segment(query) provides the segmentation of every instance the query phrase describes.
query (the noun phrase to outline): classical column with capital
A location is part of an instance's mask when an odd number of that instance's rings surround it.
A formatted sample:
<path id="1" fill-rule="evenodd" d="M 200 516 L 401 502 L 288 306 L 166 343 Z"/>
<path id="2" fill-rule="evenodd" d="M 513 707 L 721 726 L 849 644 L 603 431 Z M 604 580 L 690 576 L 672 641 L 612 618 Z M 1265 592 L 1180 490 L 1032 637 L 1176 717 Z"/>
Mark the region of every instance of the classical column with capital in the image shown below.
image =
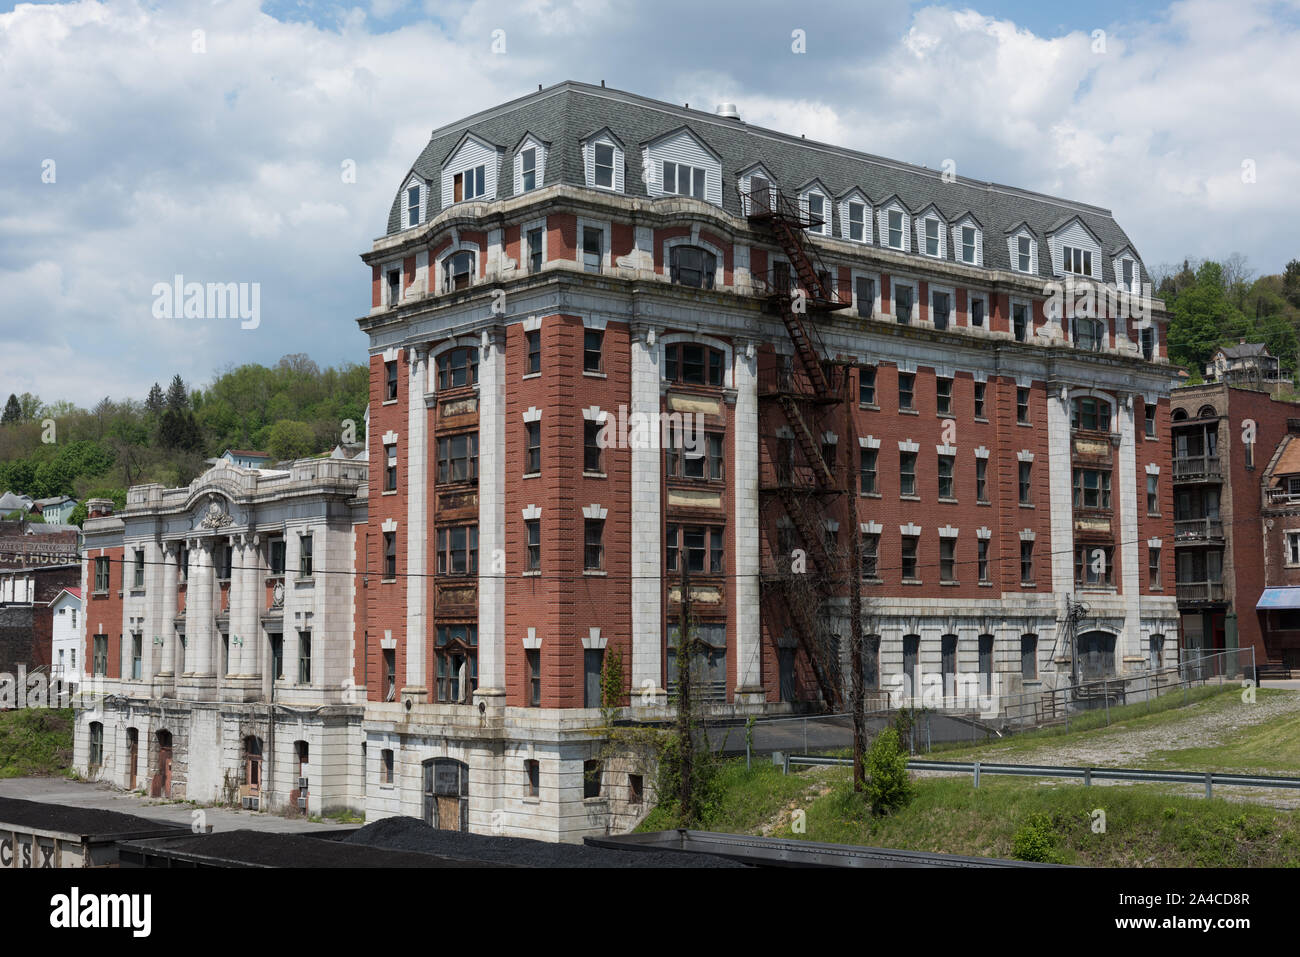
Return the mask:
<path id="1" fill-rule="evenodd" d="M 504 556 L 505 518 L 504 502 L 505 454 L 505 390 L 504 329 L 496 328 L 482 331 L 479 364 L 479 524 L 478 645 L 479 685 L 475 699 L 491 708 L 505 707 L 505 581 L 498 568 L 498 556 Z"/>
<path id="2" fill-rule="evenodd" d="M 762 704 L 766 698 L 762 683 L 761 663 L 759 557 L 759 433 L 757 383 L 757 349 L 755 343 L 737 341 L 734 365 L 736 400 L 735 410 L 733 481 L 735 559 L 736 663 L 735 699 L 737 703 Z"/>
<path id="3" fill-rule="evenodd" d="M 179 639 L 175 626 L 178 597 L 178 572 L 177 559 L 179 548 L 176 542 L 163 542 L 160 549 L 161 561 L 161 598 L 154 629 L 155 635 L 162 643 L 158 669 L 154 677 L 156 694 L 170 692 L 175 682 L 176 648 Z"/>
<path id="4" fill-rule="evenodd" d="M 403 531 L 407 553 L 406 608 L 406 681 L 401 693 L 419 703 L 428 701 L 428 689 L 426 684 L 427 608 L 426 559 L 429 531 L 427 522 L 428 412 L 424 396 L 427 384 L 428 351 L 426 346 L 412 347 L 409 354 L 407 452 L 407 522 Z"/>
<path id="5" fill-rule="evenodd" d="M 187 589 L 186 635 L 193 662 L 192 668 L 187 660 L 188 673 L 182 679 L 183 697 L 198 700 L 208 699 L 215 692 L 217 681 L 215 670 L 215 647 L 216 633 L 214 613 L 215 586 L 214 539 L 210 537 L 198 537 L 191 542 L 189 583 Z"/>
<path id="6" fill-rule="evenodd" d="M 644 448 L 639 444 L 631 448 L 631 501 L 632 646 L 631 679 L 634 705 L 640 703 L 642 689 L 653 689 L 657 703 L 665 701 L 662 676 L 663 646 L 663 584 L 662 580 L 663 534 L 661 519 L 663 469 L 660 449 L 652 442 L 653 447 Z M 634 325 L 631 347 L 631 374 L 630 415 L 659 415 L 661 403 L 659 355 L 654 326 L 647 324 Z"/>

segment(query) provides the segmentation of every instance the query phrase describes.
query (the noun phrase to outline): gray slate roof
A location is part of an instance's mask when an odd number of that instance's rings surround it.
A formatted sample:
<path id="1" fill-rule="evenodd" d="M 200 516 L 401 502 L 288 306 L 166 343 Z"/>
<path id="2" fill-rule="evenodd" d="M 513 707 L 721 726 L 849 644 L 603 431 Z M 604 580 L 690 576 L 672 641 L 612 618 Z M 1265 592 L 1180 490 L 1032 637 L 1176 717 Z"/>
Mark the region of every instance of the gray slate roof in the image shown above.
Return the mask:
<path id="1" fill-rule="evenodd" d="M 1223 347 L 1220 349 L 1226 357 L 1230 359 L 1234 359 L 1266 355 L 1267 351 L 1266 346 L 1262 343 L 1242 343 L 1235 345 Z"/>
<path id="2" fill-rule="evenodd" d="M 15 494 L 11 492 L 7 492 L 2 496 L 0 496 L 0 514 L 5 514 L 17 510 L 27 511 L 29 507 L 29 503 L 20 498 Z"/>
<path id="3" fill-rule="evenodd" d="M 816 177 L 837 198 L 858 187 L 875 207 L 894 194 L 915 214 L 933 202 L 950 226 L 969 211 L 984 227 L 986 267 L 1011 269 L 1005 234 L 1024 222 L 1039 239 L 1039 274 L 1046 279 L 1053 275 L 1045 241 L 1048 233 L 1078 217 L 1100 242 L 1104 281 L 1114 282 L 1111 256 L 1132 243 L 1108 210 L 1014 188 L 957 177 L 956 183 L 942 183 L 940 172 L 805 139 L 616 90 L 567 81 L 437 129 L 411 169 L 430 183 L 430 215 L 440 202 L 440 167 L 468 131 L 501 149 L 502 162 L 496 199 L 512 196 L 514 148 L 528 131 L 550 144 L 542 185 L 585 185 L 581 140 L 607 126 L 625 146 L 625 195 L 647 197 L 639 171 L 642 145 L 684 125 L 722 160 L 724 210 L 739 217 L 738 175 L 760 162 L 774 177 L 778 187 L 790 193 Z M 410 172 L 404 173 L 388 217 L 387 234 L 401 231 L 402 187 Z"/>

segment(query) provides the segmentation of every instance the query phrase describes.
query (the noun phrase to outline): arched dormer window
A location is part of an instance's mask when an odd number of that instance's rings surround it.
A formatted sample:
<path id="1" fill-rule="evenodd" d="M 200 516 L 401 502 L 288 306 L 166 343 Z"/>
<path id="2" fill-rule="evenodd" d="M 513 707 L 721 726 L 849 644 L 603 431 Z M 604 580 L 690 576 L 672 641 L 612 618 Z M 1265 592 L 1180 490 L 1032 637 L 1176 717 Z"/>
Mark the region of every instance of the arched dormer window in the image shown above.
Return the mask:
<path id="1" fill-rule="evenodd" d="M 1086 431 L 1110 432 L 1111 427 L 1111 406 L 1107 401 L 1093 396 L 1078 396 L 1071 401 L 1071 428 Z"/>
<path id="2" fill-rule="evenodd" d="M 471 285 L 475 268 L 475 255 L 472 251 L 464 250 L 451 255 L 444 262 L 444 289 L 448 291 L 464 289 Z"/>
<path id="3" fill-rule="evenodd" d="M 670 270 L 671 282 L 696 288 L 713 289 L 716 269 L 716 256 L 707 250 L 693 246 L 677 246 L 672 248 L 670 255 Z"/>

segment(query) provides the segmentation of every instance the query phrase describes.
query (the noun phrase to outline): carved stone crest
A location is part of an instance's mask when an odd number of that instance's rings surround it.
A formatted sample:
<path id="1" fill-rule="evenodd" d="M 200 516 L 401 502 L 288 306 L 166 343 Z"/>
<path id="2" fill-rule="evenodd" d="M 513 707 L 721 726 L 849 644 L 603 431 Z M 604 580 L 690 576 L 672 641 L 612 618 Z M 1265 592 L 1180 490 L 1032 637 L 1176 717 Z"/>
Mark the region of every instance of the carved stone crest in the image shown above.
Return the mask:
<path id="1" fill-rule="evenodd" d="M 217 529 L 232 525 L 232 520 L 229 514 L 223 510 L 214 497 L 210 499 L 207 511 L 198 527 L 205 529 Z"/>

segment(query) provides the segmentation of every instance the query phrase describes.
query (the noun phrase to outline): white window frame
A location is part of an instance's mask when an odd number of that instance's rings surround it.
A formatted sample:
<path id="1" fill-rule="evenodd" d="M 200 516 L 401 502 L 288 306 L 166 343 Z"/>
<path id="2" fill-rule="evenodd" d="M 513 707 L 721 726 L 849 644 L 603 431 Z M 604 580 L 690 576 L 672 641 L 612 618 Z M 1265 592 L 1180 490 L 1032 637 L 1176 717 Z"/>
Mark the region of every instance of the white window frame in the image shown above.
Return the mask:
<path id="1" fill-rule="evenodd" d="M 539 271 L 544 270 L 548 261 L 547 244 L 548 231 L 546 218 L 544 218 L 520 224 L 520 261 L 517 268 L 527 274 L 533 274 L 531 266 L 528 244 L 528 234 L 535 230 L 541 229 L 541 244 L 542 262 Z"/>
<path id="2" fill-rule="evenodd" d="M 414 228 L 426 222 L 427 218 L 428 187 L 419 177 L 412 175 L 407 181 L 402 192 L 402 229 L 409 229 Z M 417 213 L 418 218 L 416 222 L 412 223 L 410 217 L 409 191 L 413 188 L 419 189 L 419 197 Z"/>
<path id="3" fill-rule="evenodd" d="M 587 228 L 601 232 L 601 274 L 608 274 L 611 269 L 611 261 L 610 238 L 611 234 L 610 223 L 578 217 L 576 241 L 577 265 L 585 271 L 584 235 Z M 545 261 L 545 231 L 543 237 L 543 257 Z"/>
<path id="4" fill-rule="evenodd" d="M 1027 275 L 1038 275 L 1038 264 L 1037 259 L 1038 247 L 1037 240 L 1028 230 L 1021 228 L 1011 235 L 1008 242 L 1011 267 L 1013 271 Z M 1022 238 L 1027 240 L 1029 245 L 1029 269 L 1023 271 L 1020 267 L 1019 243 Z"/>
<path id="5" fill-rule="evenodd" d="M 769 193 L 769 208 L 775 208 L 775 197 L 778 187 L 775 179 L 764 166 L 758 165 L 747 170 L 739 179 L 738 189 L 742 195 L 743 211 L 747 216 L 749 212 L 748 205 L 749 199 L 748 194 L 752 189 L 752 176 L 759 175 L 767 181 Z"/>
<path id="6" fill-rule="evenodd" d="M 624 151 L 608 132 L 602 132 L 586 141 L 583 146 L 584 175 L 588 166 L 590 166 L 590 176 L 585 176 L 587 187 L 617 193 L 624 192 L 620 174 L 624 167 Z M 597 145 L 608 146 L 612 151 L 611 185 L 604 185 L 597 183 L 596 150 Z"/>
<path id="7" fill-rule="evenodd" d="M 1071 246 L 1062 244 L 1060 248 L 1061 252 L 1061 272 L 1067 274 L 1085 276 L 1091 278 L 1093 274 L 1093 251 L 1079 246 Z M 1075 257 L 1071 254 L 1078 254 L 1079 265 L 1088 267 L 1077 269 L 1072 268 Z"/>
<path id="8" fill-rule="evenodd" d="M 969 216 L 958 222 L 953 228 L 954 260 L 962 264 L 979 267 L 983 265 L 982 232 L 979 226 Z M 964 255 L 966 246 L 965 241 L 965 230 L 970 230 L 972 234 L 972 258 L 968 261 Z"/>
<path id="9" fill-rule="evenodd" d="M 842 198 L 839 204 L 839 212 L 840 238 L 851 243 L 868 245 L 872 243 L 872 221 L 873 211 L 871 205 L 860 191 L 855 190 Z M 852 238 L 851 233 L 852 222 L 850 216 L 850 208 L 852 204 L 861 205 L 863 210 L 862 229 L 862 237 L 858 239 Z"/>
<path id="10" fill-rule="evenodd" d="M 881 282 L 879 273 L 867 270 L 850 269 L 850 291 L 852 302 L 852 307 L 859 315 L 863 315 L 859 307 L 857 295 L 857 278 L 867 278 L 873 280 L 873 299 L 871 311 L 872 317 L 879 318 L 881 314 Z"/>
<path id="11" fill-rule="evenodd" d="M 380 270 L 384 304 L 387 307 L 397 306 L 404 299 L 406 290 L 404 278 L 403 259 L 396 259 L 381 265 Z M 388 281 L 388 275 L 395 270 L 399 274 L 398 289 L 398 298 L 394 301 L 391 295 L 391 287 Z"/>
<path id="12" fill-rule="evenodd" d="M 932 211 L 924 214 L 916 219 L 917 229 L 917 251 L 928 258 L 946 259 L 946 244 L 945 239 L 946 225 L 941 217 Z M 930 253 L 928 246 L 929 237 L 928 229 L 933 222 L 935 231 L 936 252 Z"/>
<path id="13" fill-rule="evenodd" d="M 917 305 L 917 296 L 919 285 L 915 279 L 905 279 L 891 276 L 891 318 L 898 323 L 898 317 L 896 313 L 897 303 L 897 290 L 900 285 L 908 288 L 912 291 L 911 302 L 911 309 L 907 321 L 909 325 L 915 322 L 918 314 Z M 881 293 L 877 289 L 877 297 Z"/>
<path id="14" fill-rule="evenodd" d="M 707 167 L 694 166 L 690 164 L 671 159 L 661 158 L 655 163 L 658 167 L 660 195 L 666 197 L 692 198 L 707 202 L 709 171 Z M 690 178 L 691 192 L 683 193 L 675 188 L 680 182 L 682 169 L 690 170 Z M 665 170 L 668 165 L 674 166 L 674 190 L 670 191 L 666 188 Z M 696 172 L 701 173 L 703 182 L 702 195 L 697 196 L 693 193 Z"/>
<path id="15" fill-rule="evenodd" d="M 989 307 L 990 296 L 986 293 L 967 290 L 967 310 L 966 327 L 971 328 L 980 328 L 986 331 L 990 329 L 991 318 Z M 984 311 L 983 324 L 979 326 L 973 325 L 973 304 L 977 301 L 984 302 Z"/>
<path id="16" fill-rule="evenodd" d="M 1286 533 L 1287 547 L 1287 565 L 1291 566 L 1300 565 L 1300 530 L 1288 530 Z"/>
<path id="17" fill-rule="evenodd" d="M 807 188 L 800 196 L 800 207 L 805 216 L 811 216 L 812 197 L 816 196 L 821 200 L 823 225 L 816 228 L 810 228 L 806 231 L 815 235 L 832 236 L 832 203 L 825 190 L 815 186 Z"/>
<path id="18" fill-rule="evenodd" d="M 931 327 L 938 328 L 933 312 L 934 296 L 935 292 L 948 295 L 948 311 L 946 328 L 950 330 L 956 328 L 957 311 L 956 306 L 956 293 L 955 288 L 931 283 L 928 287 L 929 300 L 927 307 L 928 322 Z"/>
<path id="19" fill-rule="evenodd" d="M 481 255 L 485 255 L 478 244 L 470 241 L 460 239 L 437 256 L 434 265 L 436 272 L 436 285 L 439 296 L 450 291 L 445 274 L 445 261 L 459 252 L 469 251 L 475 254 L 475 263 L 470 279 L 470 287 L 475 286 L 480 280 Z"/>
<path id="20" fill-rule="evenodd" d="M 547 151 L 544 145 L 533 135 L 529 133 L 520 143 L 514 157 L 514 195 L 521 195 L 541 189 L 544 183 L 545 169 L 547 157 Z M 523 154 L 530 149 L 536 150 L 534 167 L 535 183 L 533 189 L 525 189 L 523 181 L 524 174 L 523 159 Z"/>
<path id="21" fill-rule="evenodd" d="M 905 252 L 910 252 L 909 220 L 910 216 L 906 209 L 897 200 L 879 209 L 880 224 L 880 234 L 882 248 Z M 900 214 L 901 227 L 900 232 L 901 246 L 890 245 L 890 222 L 889 218 L 892 213 Z"/>

